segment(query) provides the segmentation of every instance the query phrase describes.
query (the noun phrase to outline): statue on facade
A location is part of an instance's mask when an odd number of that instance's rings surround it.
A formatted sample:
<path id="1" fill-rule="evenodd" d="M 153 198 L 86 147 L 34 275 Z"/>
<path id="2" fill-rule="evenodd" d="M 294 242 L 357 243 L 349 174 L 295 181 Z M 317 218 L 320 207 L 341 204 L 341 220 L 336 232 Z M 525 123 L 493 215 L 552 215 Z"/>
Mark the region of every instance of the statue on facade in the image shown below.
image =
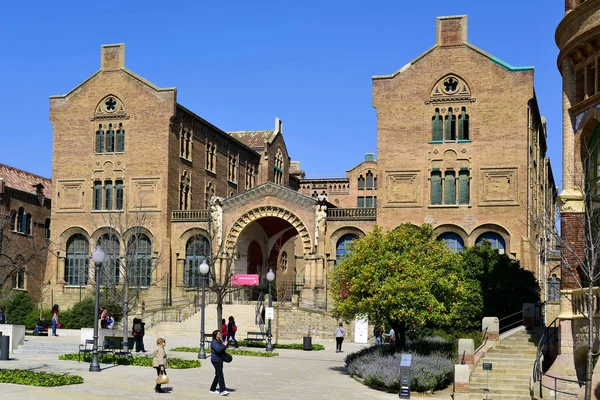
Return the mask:
<path id="1" fill-rule="evenodd" d="M 220 249 L 222 243 L 223 215 L 223 211 L 222 206 L 223 202 L 223 198 L 216 196 L 212 196 L 210 200 L 210 215 L 212 226 L 213 242 L 217 242 L 216 243 Z"/>
<path id="2" fill-rule="evenodd" d="M 315 249 L 318 245 L 319 235 L 321 231 L 325 235 L 326 228 L 327 206 L 327 195 L 320 195 L 318 198 L 318 203 L 315 209 L 315 228 L 314 241 Z"/>

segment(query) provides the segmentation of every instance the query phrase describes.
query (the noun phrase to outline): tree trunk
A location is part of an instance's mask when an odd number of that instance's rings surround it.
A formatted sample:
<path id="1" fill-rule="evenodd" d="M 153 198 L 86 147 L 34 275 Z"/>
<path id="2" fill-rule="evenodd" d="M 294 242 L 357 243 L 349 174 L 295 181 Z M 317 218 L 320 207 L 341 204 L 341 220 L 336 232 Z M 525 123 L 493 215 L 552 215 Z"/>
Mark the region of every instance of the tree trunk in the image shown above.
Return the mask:
<path id="1" fill-rule="evenodd" d="M 391 326 L 394 330 L 395 335 L 396 339 L 395 343 L 397 348 L 400 349 L 404 348 L 406 344 L 406 324 L 402 321 L 389 321 Z"/>
<path id="2" fill-rule="evenodd" d="M 593 319 L 594 313 L 594 305 L 593 284 L 594 280 L 590 279 L 587 298 L 588 328 L 588 345 L 587 358 L 585 392 L 585 400 L 592 400 L 592 386 L 593 364 L 592 359 L 593 353 L 594 323 Z"/>
<path id="3" fill-rule="evenodd" d="M 125 300 L 123 306 L 123 342 L 124 350 L 127 351 L 128 349 L 128 333 L 129 335 L 128 328 L 128 323 L 129 301 L 129 286 L 126 282 L 125 285 Z"/>
<path id="4" fill-rule="evenodd" d="M 223 295 L 224 294 L 219 291 L 217 293 L 216 291 L 217 297 L 217 329 L 221 330 L 222 321 L 223 317 Z"/>

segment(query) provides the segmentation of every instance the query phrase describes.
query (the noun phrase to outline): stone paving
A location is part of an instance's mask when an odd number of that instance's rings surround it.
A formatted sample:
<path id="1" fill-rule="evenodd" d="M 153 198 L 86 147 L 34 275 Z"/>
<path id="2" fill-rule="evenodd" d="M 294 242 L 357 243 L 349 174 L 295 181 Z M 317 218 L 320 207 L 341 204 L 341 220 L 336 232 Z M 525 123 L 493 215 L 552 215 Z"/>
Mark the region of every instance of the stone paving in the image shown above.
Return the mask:
<path id="1" fill-rule="evenodd" d="M 362 347 L 352 343 L 344 343 L 344 353 L 335 353 L 335 342 L 319 342 L 327 348 L 323 351 L 277 350 L 280 356 L 269 358 L 234 356 L 233 362 L 224 366 L 226 384 L 231 393 L 227 398 L 272 400 L 295 399 L 389 399 L 398 398 L 398 394 L 383 392 L 371 389 L 354 380 L 343 372 L 343 360 L 345 355 Z M 139 397 L 181 399 L 205 399 L 216 398 L 208 390 L 215 372 L 209 360 L 202 360 L 202 368 L 182 370 L 168 369 L 170 383 L 163 386 L 170 392 L 163 394 L 154 393 L 155 370 L 147 367 L 102 365 L 101 373 L 92 373 L 88 371 L 89 364 L 72 361 L 59 361 L 56 354 L 13 354 L 10 361 L 0 361 L 0 368 L 31 369 L 41 371 L 77 374 L 85 378 L 82 385 L 70 385 L 54 388 L 44 388 L 20 385 L 0 384 L 0 398 L 13 399 L 106 399 Z M 197 346 L 196 340 L 167 338 L 167 354 L 171 357 L 195 359 L 197 354 L 172 352 L 168 349 L 178 346 Z M 56 341 L 77 344 L 78 338 L 58 337 L 37 337 L 27 336 L 25 340 L 46 341 Z M 156 338 L 146 336 L 145 343 L 149 355 L 154 350 Z"/>

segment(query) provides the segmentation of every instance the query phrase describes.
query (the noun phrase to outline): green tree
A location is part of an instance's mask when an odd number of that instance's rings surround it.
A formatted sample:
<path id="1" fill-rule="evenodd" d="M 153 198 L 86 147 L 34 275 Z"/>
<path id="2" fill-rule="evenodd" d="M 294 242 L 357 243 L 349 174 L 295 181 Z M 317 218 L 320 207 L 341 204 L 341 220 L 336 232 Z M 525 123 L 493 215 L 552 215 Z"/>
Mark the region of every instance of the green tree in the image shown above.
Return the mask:
<path id="1" fill-rule="evenodd" d="M 522 310 L 523 303 L 535 303 L 539 301 L 540 287 L 533 273 L 522 268 L 518 261 L 511 259 L 507 254 L 500 254 L 497 250 L 492 248 L 489 242 L 484 240 L 483 244 L 468 248 L 462 253 L 463 261 L 463 269 L 480 283 L 483 302 L 483 316 L 494 316 L 501 318 Z"/>
<path id="2" fill-rule="evenodd" d="M 404 224 L 392 231 L 384 232 L 378 227 L 364 237 L 356 240 L 351 245 L 352 253 L 337 266 L 332 275 L 332 294 L 335 300 L 334 314 L 347 320 L 353 319 L 356 315 L 364 315 L 376 323 L 387 322 L 395 331 L 398 338 L 397 345 L 403 347 L 405 343 L 406 325 L 412 322 L 421 325 L 434 325 L 440 327 L 460 326 L 464 328 L 470 328 L 481 314 L 482 301 L 478 282 L 466 274 L 462 267 L 461 256 L 448 250 L 443 243 L 434 240 L 432 227 L 426 224 L 420 227 L 409 224 Z"/>

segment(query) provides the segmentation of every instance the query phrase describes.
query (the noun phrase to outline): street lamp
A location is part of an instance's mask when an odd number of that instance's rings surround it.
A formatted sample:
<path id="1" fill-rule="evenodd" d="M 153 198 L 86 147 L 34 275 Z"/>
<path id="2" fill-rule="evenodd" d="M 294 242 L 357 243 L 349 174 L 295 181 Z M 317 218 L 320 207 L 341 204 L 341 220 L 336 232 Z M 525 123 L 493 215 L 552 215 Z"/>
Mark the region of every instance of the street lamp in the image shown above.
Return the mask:
<path id="1" fill-rule="evenodd" d="M 266 276 L 269 283 L 269 308 L 272 308 L 272 300 L 271 289 L 272 281 L 275 279 L 275 275 L 271 268 L 266 275 Z M 272 335 L 271 328 L 271 320 L 269 317 L 268 321 L 268 325 L 267 342 L 266 351 L 268 352 L 272 352 L 273 348 L 271 340 Z"/>
<path id="2" fill-rule="evenodd" d="M 92 258 L 95 264 L 95 301 L 94 324 L 94 334 L 93 338 L 94 340 L 92 354 L 92 360 L 90 364 L 89 371 L 92 372 L 101 372 L 100 366 L 98 360 L 98 339 L 99 335 L 98 328 L 98 321 L 99 301 L 100 269 L 104 260 L 105 254 L 101 249 L 99 245 L 92 254 Z"/>
<path id="3" fill-rule="evenodd" d="M 207 358 L 204 347 L 205 337 L 205 277 L 209 271 L 209 266 L 206 262 L 206 260 L 203 260 L 199 267 L 199 271 L 201 275 L 202 285 L 201 315 L 200 345 L 198 355 L 198 359 L 205 359 Z"/>

